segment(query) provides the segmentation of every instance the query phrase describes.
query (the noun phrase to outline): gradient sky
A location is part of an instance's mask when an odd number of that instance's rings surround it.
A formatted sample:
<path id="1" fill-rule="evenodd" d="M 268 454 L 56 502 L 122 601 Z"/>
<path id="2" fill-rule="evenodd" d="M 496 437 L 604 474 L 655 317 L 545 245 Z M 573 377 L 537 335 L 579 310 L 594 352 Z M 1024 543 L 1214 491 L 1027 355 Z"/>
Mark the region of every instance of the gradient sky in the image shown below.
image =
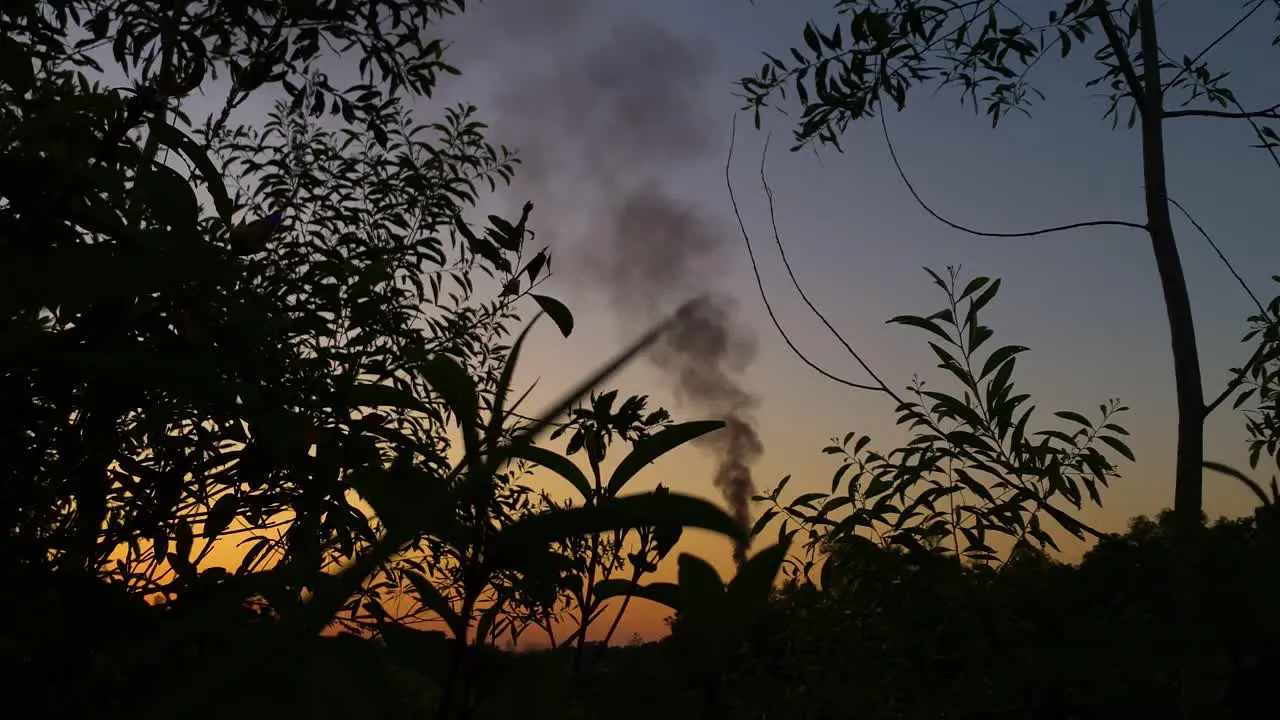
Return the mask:
<path id="1" fill-rule="evenodd" d="M 777 134 L 768 162 L 780 226 L 797 276 L 820 306 L 890 384 L 901 387 L 915 374 L 942 381 L 920 332 L 883 323 L 894 314 L 933 312 L 942 298 L 920 268 L 960 264 L 966 272 L 1003 278 L 1002 295 L 986 313 L 999 341 L 1030 346 L 1018 365 L 1020 383 L 1043 410 L 1093 410 L 1107 398 L 1118 397 L 1133 409 L 1125 419 L 1138 460 L 1104 496 L 1105 509 L 1089 509 L 1081 517 L 1102 530 L 1122 530 L 1129 517 L 1171 505 L 1175 405 L 1166 320 L 1148 239 L 1139 232 L 1111 228 L 1026 240 L 994 240 L 964 236 L 937 223 L 915 204 L 891 164 L 877 121 L 856 125 L 845 138 L 846 153 L 788 153 L 791 122 L 775 115 L 765 121 Z M 723 176 L 731 119 L 740 104 L 732 83 L 759 68 L 763 49 L 779 54 L 800 43 L 804 21 L 815 16 L 825 29 L 833 20 L 829 0 L 611 0 L 488 0 L 439 27 L 464 75 L 446 80 L 436 98 L 419 104 L 425 121 L 434 120 L 445 103 L 472 101 L 493 124 L 493 140 L 572 149 L 577 127 L 524 127 L 520 113 L 501 101 L 513 81 L 538 63 L 589 47 L 610 48 L 610 31 L 645 23 L 687 44 L 705 73 L 695 100 L 715 146 L 712 151 L 659 167 L 665 184 L 724 227 L 720 269 L 704 280 L 733 294 L 758 339 L 758 353 L 743 382 L 759 396 L 758 423 L 767 451 L 756 468 L 757 486 L 767 489 L 791 473 L 790 493 L 824 489 L 835 466 L 821 451 L 828 438 L 855 429 L 887 444 L 899 438 L 887 399 L 847 389 L 815 375 L 789 352 L 765 315 L 732 214 Z M 1027 118 L 1014 115 L 993 130 L 985 117 L 959 105 L 956 93 L 921 89 L 888 122 L 903 166 L 925 200 L 953 221 L 993 231 L 1014 231 L 1089 219 L 1143 220 L 1138 136 L 1101 119 L 1106 102 L 1086 88 L 1097 38 L 1066 62 L 1048 60 L 1037 67 L 1038 87 L 1049 95 Z M 568 301 L 579 327 L 570 340 L 561 339 L 549 323 L 537 331 L 519 377 L 539 381 L 530 408 L 549 402 L 632 338 L 639 326 L 609 310 L 579 257 L 586 249 L 579 235 L 594 213 L 587 172 L 543 157 L 532 176 L 487 202 L 483 210 L 514 213 L 526 199 L 536 203 L 532 224 L 558 253 L 548 291 Z M 1259 149 L 1244 122 L 1188 119 L 1168 123 L 1170 190 L 1201 222 L 1264 301 L 1276 293 L 1269 276 L 1280 271 L 1280 244 L 1275 242 L 1280 172 Z M 761 253 L 766 289 L 794 340 L 820 365 L 851 380 L 863 377 L 792 292 L 769 234 L 767 210 L 756 173 L 764 136 L 740 119 L 734 182 L 748 227 Z M 1207 394 L 1214 396 L 1247 353 L 1239 341 L 1252 305 L 1192 227 L 1175 217 L 1201 344 Z M 1248 109 L 1280 102 L 1272 17 L 1266 10 L 1208 58 L 1218 67 L 1232 70 L 1236 95 Z M 1163 45 L 1172 56 L 1194 55 L 1238 17 L 1240 2 L 1169 0 L 1161 8 Z M 636 490 L 660 483 L 716 499 L 710 458 L 687 447 L 641 474 Z M 1207 458 L 1246 466 L 1242 418 L 1220 410 L 1210 428 Z M 641 363 L 610 384 L 627 393 L 649 393 L 682 420 L 696 417 L 673 402 L 668 380 Z M 1208 477 L 1205 508 L 1211 516 L 1249 512 L 1252 498 L 1230 480 Z M 617 636 L 658 634 L 665 611 L 638 603 Z M 728 568 L 728 543 L 691 533 L 683 546 Z M 581 11 L 571 32 L 529 10 L 545 6 Z M 1019 2 L 1029 18 L 1040 18 L 1061 2 Z M 1061 543 L 1070 558 L 1082 551 L 1066 539 Z M 686 297 L 663 298 L 672 307 Z"/>

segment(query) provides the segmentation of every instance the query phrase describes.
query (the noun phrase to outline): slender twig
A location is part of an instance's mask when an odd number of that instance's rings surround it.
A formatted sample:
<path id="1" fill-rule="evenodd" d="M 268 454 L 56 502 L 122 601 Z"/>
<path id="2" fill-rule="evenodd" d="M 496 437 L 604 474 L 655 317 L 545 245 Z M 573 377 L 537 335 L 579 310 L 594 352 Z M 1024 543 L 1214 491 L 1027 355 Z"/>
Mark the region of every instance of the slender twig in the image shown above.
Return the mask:
<path id="1" fill-rule="evenodd" d="M 1238 370 L 1221 393 L 1205 405 L 1204 416 L 1208 416 L 1236 392 L 1264 356 L 1265 346 L 1259 346 L 1246 364 Z"/>
<path id="2" fill-rule="evenodd" d="M 1280 168 L 1280 154 L 1277 153 L 1277 143 L 1271 141 L 1264 132 L 1262 128 L 1253 117 L 1247 117 L 1246 120 L 1249 123 L 1260 143 L 1260 147 L 1266 150 L 1276 165 Z M 1232 96 L 1232 102 L 1242 113 L 1244 109 L 1237 99 Z"/>
<path id="3" fill-rule="evenodd" d="M 737 202 L 731 179 L 731 170 L 733 154 L 736 138 L 736 113 L 732 122 L 730 145 L 725 167 L 725 177 L 733 210 L 746 246 L 759 291 L 769 317 L 787 345 L 798 358 L 817 373 L 829 379 L 852 388 L 873 391 L 882 391 L 881 387 L 851 381 L 835 375 L 819 366 L 811 360 L 797 347 L 780 323 L 764 288 L 758 264 L 752 244 Z"/>
<path id="4" fill-rule="evenodd" d="M 766 195 L 771 227 L 775 241 L 785 268 L 794 287 L 804 303 L 879 387 L 877 389 L 889 395 L 901 405 L 902 400 L 877 374 L 830 322 L 824 314 L 817 308 L 796 278 L 788 258 L 778 230 L 773 192 L 766 175 L 766 162 L 770 135 L 766 137 L 760 168 L 760 179 Z"/>
<path id="5" fill-rule="evenodd" d="M 1122 227 L 1144 231 L 1148 230 L 1147 225 L 1128 221 L 1109 220 L 1085 221 L 1021 232 L 992 232 L 976 230 L 956 223 L 942 216 L 924 201 L 907 176 L 898 158 L 888 130 L 885 114 L 881 112 L 880 117 L 883 135 L 893 163 L 900 177 L 917 204 L 936 220 L 953 229 L 975 236 L 997 238 L 1026 238 L 1091 227 Z"/>
<path id="6" fill-rule="evenodd" d="M 1233 93 L 1228 99 L 1237 108 L 1238 113 L 1232 117 L 1245 120 L 1251 127 L 1260 144 L 1256 147 L 1266 150 L 1275 164 L 1280 168 L 1280 154 L 1276 153 L 1277 144 L 1270 140 L 1256 120 L 1259 115 L 1247 111 Z M 1161 54 L 1171 63 L 1176 63 L 1173 57 L 1162 49 Z M 1280 110 L 1280 103 L 1271 108 L 1272 111 Z M 1176 117 L 1177 110 L 1172 113 L 1166 112 L 1165 117 L 1172 115 Z"/>
<path id="7" fill-rule="evenodd" d="M 1208 53 L 1232 34 L 1240 27 L 1265 4 L 1264 0 L 1255 0 L 1253 7 L 1190 60 L 1190 62 L 1185 64 L 1174 77 L 1164 84 L 1162 90 L 1167 91 L 1175 84 Z M 1166 117 L 1175 116 L 1171 113 L 1165 113 Z"/>
<path id="8" fill-rule="evenodd" d="M 1270 506 L 1272 502 L 1260 485 L 1250 478 L 1234 468 L 1221 463 L 1210 461 L 1202 463 L 1206 469 L 1212 470 L 1236 479 L 1248 487 L 1260 500 L 1263 506 Z"/>
<path id="9" fill-rule="evenodd" d="M 1171 197 L 1167 197 L 1168 202 L 1181 212 L 1207 242 L 1263 316 L 1269 315 L 1263 304 L 1230 262 L 1217 244 L 1198 221 L 1178 202 Z"/>
<path id="10" fill-rule="evenodd" d="M 1181 212 L 1207 242 L 1257 308 L 1263 317 L 1270 319 L 1270 314 L 1262 303 L 1201 224 L 1175 199 L 1168 197 L 1168 202 Z M 1207 416 L 1234 394 L 1247 377 L 1261 357 L 1261 352 L 1255 352 L 1246 364 L 1236 372 L 1223 391 L 1205 406 L 1203 415 Z"/>
<path id="11" fill-rule="evenodd" d="M 1117 64 L 1128 85 L 1139 111 L 1146 113 L 1146 95 L 1143 85 L 1129 56 L 1124 41 L 1111 15 L 1108 0 L 1095 0 L 1094 8 L 1110 45 L 1116 57 Z"/>
<path id="12" fill-rule="evenodd" d="M 1242 110 L 1234 112 L 1205 109 L 1171 110 L 1163 112 L 1163 117 L 1168 118 L 1193 117 L 1202 117 L 1224 119 L 1269 119 L 1273 120 L 1280 119 L 1280 103 L 1267 108 L 1255 111 L 1246 111 Z"/>

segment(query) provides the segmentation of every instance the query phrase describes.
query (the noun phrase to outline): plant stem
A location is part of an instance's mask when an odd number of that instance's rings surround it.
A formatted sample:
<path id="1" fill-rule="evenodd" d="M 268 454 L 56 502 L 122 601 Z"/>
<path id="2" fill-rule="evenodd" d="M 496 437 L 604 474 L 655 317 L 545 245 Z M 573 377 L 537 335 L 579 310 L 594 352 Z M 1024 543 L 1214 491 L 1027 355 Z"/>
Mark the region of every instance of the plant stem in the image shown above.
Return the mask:
<path id="1" fill-rule="evenodd" d="M 606 648 L 615 633 L 629 605 L 630 601 L 642 575 L 642 571 L 638 569 L 633 572 L 631 583 L 631 591 L 624 596 L 623 601 L 610 627 L 603 640 L 603 644 Z"/>

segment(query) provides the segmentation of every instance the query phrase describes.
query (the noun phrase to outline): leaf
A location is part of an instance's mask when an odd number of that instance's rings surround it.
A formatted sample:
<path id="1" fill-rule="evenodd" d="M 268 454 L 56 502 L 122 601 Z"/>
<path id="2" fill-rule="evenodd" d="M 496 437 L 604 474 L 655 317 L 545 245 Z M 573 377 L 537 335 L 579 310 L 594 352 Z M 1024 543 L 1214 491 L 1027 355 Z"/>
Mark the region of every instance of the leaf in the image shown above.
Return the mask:
<path id="1" fill-rule="evenodd" d="M 395 387 L 380 383 L 356 383 L 349 390 L 347 400 L 354 407 L 393 407 L 399 409 L 412 410 L 423 413 L 429 413 L 430 409 L 422 402 L 409 393 Z"/>
<path id="2" fill-rule="evenodd" d="M 1084 535 L 1079 522 L 1066 513 L 1053 506 L 1047 502 L 1039 503 L 1039 507 L 1046 512 L 1065 529 L 1077 538 L 1082 539 Z"/>
<path id="3" fill-rule="evenodd" d="M 812 23 L 806 23 L 803 33 L 804 40 L 809 49 L 816 55 L 820 55 L 822 51 L 821 45 L 818 33 L 815 27 Z"/>
<path id="4" fill-rule="evenodd" d="M 538 317 L 535 317 L 522 331 L 511 348 L 501 374 L 493 392 L 492 408 L 490 420 L 486 430 L 485 439 L 487 447 L 496 447 L 500 441 L 504 423 L 506 419 L 505 410 L 506 399 L 513 379 L 515 369 L 523 346 Z"/>
<path id="5" fill-rule="evenodd" d="M 791 502 L 790 508 L 806 507 L 810 507 L 814 501 L 827 497 L 827 493 L 817 492 L 811 492 L 800 495 Z"/>
<path id="6" fill-rule="evenodd" d="M 499 531 L 492 542 L 493 555 L 505 563 L 511 562 L 506 558 L 520 555 L 522 550 L 543 547 L 554 542 L 615 530 L 626 530 L 657 526 L 693 527 L 713 531 L 739 542 L 746 541 L 745 532 L 733 517 L 709 501 L 688 495 L 653 492 L 612 498 L 594 505 L 547 511 L 521 518 Z"/>
<path id="7" fill-rule="evenodd" d="M 682 553 L 678 559 L 678 576 L 684 608 L 691 611 L 695 607 L 704 608 L 711 612 L 715 612 L 725 591 L 725 585 L 719 574 L 709 562 L 689 553 Z"/>
<path id="8" fill-rule="evenodd" d="M 1078 413 L 1070 411 L 1059 411 L 1054 413 L 1055 416 L 1065 419 L 1078 424 L 1086 428 L 1092 429 L 1092 424 L 1086 417 Z"/>
<path id="9" fill-rule="evenodd" d="M 572 314 L 564 304 L 554 298 L 537 294 L 531 294 L 531 296 L 543 311 L 547 313 L 555 323 L 564 337 L 568 338 L 571 334 L 574 327 L 574 320 Z"/>
<path id="10" fill-rule="evenodd" d="M 754 537 L 760 533 L 769 523 L 775 517 L 778 512 L 776 508 L 769 508 L 757 519 L 750 531 L 750 536 Z"/>
<path id="11" fill-rule="evenodd" d="M 932 321 L 918 316 L 906 315 L 902 315 L 891 318 L 886 324 L 898 324 L 907 325 L 927 330 L 935 334 L 941 338 L 950 342 L 951 338 L 942 330 L 942 328 Z"/>
<path id="12" fill-rule="evenodd" d="M 232 222 L 233 206 L 225 187 L 221 175 L 201 146 L 179 130 L 165 123 L 153 123 L 151 127 L 157 142 L 183 154 L 199 171 L 212 198 L 217 214 L 226 226 L 230 227 Z"/>
<path id="13" fill-rule="evenodd" d="M 490 223 L 497 232 L 490 232 L 490 236 L 498 246 L 507 251 L 514 252 L 518 250 L 522 237 L 516 233 L 515 227 L 503 218 L 496 215 L 489 215 L 488 219 Z"/>
<path id="14" fill-rule="evenodd" d="M 239 577 L 250 573 L 255 562 L 264 550 L 272 545 L 272 539 L 268 537 L 259 537 L 253 539 L 253 544 L 244 555 L 238 568 L 235 574 Z"/>
<path id="15" fill-rule="evenodd" d="M 548 258 L 545 249 L 536 254 L 526 265 L 524 270 L 530 282 L 536 281 L 539 274 L 546 265 Z"/>
<path id="16" fill-rule="evenodd" d="M 567 458 L 547 449 L 531 445 L 516 446 L 508 450 L 509 457 L 523 459 L 544 467 L 556 473 L 569 482 L 577 490 L 584 500 L 589 502 L 593 496 L 593 488 L 585 473 L 574 463 Z"/>
<path id="17" fill-rule="evenodd" d="M 770 495 L 776 500 L 781 494 L 793 476 L 788 475 L 782 478 Z"/>
<path id="18" fill-rule="evenodd" d="M 988 503 L 995 503 L 994 498 L 988 489 L 980 482 L 975 479 L 964 469 L 956 469 L 957 480 L 970 491 Z"/>
<path id="19" fill-rule="evenodd" d="M 615 495 L 643 468 L 667 453 L 697 438 L 724 427 L 726 423 L 722 421 L 694 421 L 667 426 L 653 435 L 638 441 L 628 455 L 617 465 L 608 482 L 607 491 L 609 495 Z"/>
<path id="20" fill-rule="evenodd" d="M 510 263 L 501 253 L 496 245 L 487 239 L 476 236 L 459 213 L 455 210 L 453 217 L 455 229 L 464 237 L 470 251 L 475 255 L 484 259 L 500 271 L 507 273 L 510 269 Z"/>
<path id="21" fill-rule="evenodd" d="M 430 536 L 455 549 L 465 547 L 466 542 L 454 508 L 457 500 L 450 492 L 446 481 L 417 467 L 393 467 L 389 469 L 373 468 L 355 474 L 351 485 L 371 508 L 388 531 L 406 538 L 421 534 Z"/>
<path id="22" fill-rule="evenodd" d="M 970 281 L 966 286 L 961 294 L 957 299 L 957 301 L 963 300 L 989 283 L 990 279 L 986 277 L 979 276 Z"/>
<path id="23" fill-rule="evenodd" d="M 450 357 L 437 353 L 421 365 L 421 373 L 430 386 L 441 396 L 455 417 L 462 431 L 466 454 L 474 461 L 479 451 L 478 422 L 478 398 L 474 382 L 468 373 Z"/>
<path id="24" fill-rule="evenodd" d="M 603 600 L 631 595 L 632 588 L 637 584 L 628 579 L 614 578 L 609 578 L 598 581 L 592 588 L 592 597 L 598 600 Z"/>
<path id="25" fill-rule="evenodd" d="M 486 642 L 495 624 L 502 615 L 506 602 L 506 596 L 500 596 L 497 600 L 484 610 L 476 624 L 475 638 L 474 642 L 478 644 Z"/>
<path id="26" fill-rule="evenodd" d="M 979 311 L 987 305 L 997 294 L 1001 285 L 1001 280 L 997 278 L 979 295 L 972 300 L 968 313 L 971 324 Z"/>
<path id="27" fill-rule="evenodd" d="M 35 84 L 35 78 L 31 60 L 23 44 L 7 35 L 0 35 L 0 80 L 11 87 L 18 95 L 22 95 L 33 88 Z"/>
<path id="28" fill-rule="evenodd" d="M 1119 439 L 1111 436 L 1100 435 L 1099 439 L 1114 449 L 1131 462 L 1135 462 L 1135 456 L 1125 443 Z"/>
<path id="29" fill-rule="evenodd" d="M 1201 464 L 1207 469 L 1229 476 L 1245 485 L 1259 499 L 1262 506 L 1267 507 L 1271 505 L 1272 501 L 1260 485 L 1242 472 L 1230 466 L 1213 461 L 1206 461 Z"/>
<path id="30" fill-rule="evenodd" d="M 984 364 L 981 372 L 977 380 L 982 380 L 999 368 L 1004 365 L 1004 363 L 1018 354 L 1030 350 L 1026 347 L 1017 345 L 1010 345 L 1001 347 L 991 353 L 987 360 Z"/>
<path id="31" fill-rule="evenodd" d="M 167 534 L 163 528 L 158 530 L 152 539 L 153 549 L 153 558 L 157 564 L 162 563 L 167 555 L 169 544 L 169 539 Z"/>
<path id="32" fill-rule="evenodd" d="M 217 500 L 207 514 L 202 530 L 203 537 L 207 539 L 215 538 L 228 528 L 235 517 L 239 508 L 239 500 L 237 496 L 231 494 L 227 494 Z"/>
<path id="33" fill-rule="evenodd" d="M 645 585 L 636 585 L 629 580 L 617 579 L 610 579 L 599 582 L 595 587 L 593 593 L 597 599 L 602 600 L 617 597 L 624 597 L 628 595 L 664 605 L 678 612 L 679 608 L 680 589 L 678 584 L 666 582 L 656 582 Z"/>
<path id="34" fill-rule="evenodd" d="M 729 584 L 726 595 L 727 607 L 733 613 L 736 626 L 744 631 L 768 599 L 772 591 L 774 583 L 789 548 L 789 542 L 781 542 L 769 547 L 747 560 Z"/>
<path id="35" fill-rule="evenodd" d="M 174 169 L 162 164 L 157 163 L 137 175 L 135 190 L 148 207 L 153 216 L 161 223 L 174 229 L 193 230 L 197 227 L 199 220 L 199 205 L 195 195 L 188 181 Z"/>
<path id="36" fill-rule="evenodd" d="M 456 638 L 465 637 L 466 629 L 463 625 L 462 618 L 428 578 L 415 571 L 406 569 L 404 573 L 409 580 L 415 592 L 417 599 L 424 607 L 438 615 L 447 625 Z"/>
<path id="37" fill-rule="evenodd" d="M 175 538 L 175 546 L 173 551 L 169 556 L 170 563 L 180 576 L 189 571 L 193 570 L 190 559 L 194 539 L 190 527 L 183 519 L 179 518 L 176 523 L 174 532 Z"/>
<path id="38" fill-rule="evenodd" d="M 695 653 L 694 661 L 700 664 L 715 665 L 724 646 L 731 620 L 727 614 L 725 585 L 716 570 L 707 562 L 689 553 L 681 553 L 678 560 L 679 597 L 678 601 L 683 627 L 693 641 L 690 650 Z"/>

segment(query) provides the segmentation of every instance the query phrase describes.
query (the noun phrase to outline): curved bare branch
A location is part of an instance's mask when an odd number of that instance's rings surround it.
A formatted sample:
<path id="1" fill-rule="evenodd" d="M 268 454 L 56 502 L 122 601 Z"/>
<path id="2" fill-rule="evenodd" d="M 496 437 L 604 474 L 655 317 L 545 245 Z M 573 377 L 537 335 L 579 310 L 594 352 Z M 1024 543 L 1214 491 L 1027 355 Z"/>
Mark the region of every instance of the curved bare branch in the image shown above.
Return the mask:
<path id="1" fill-rule="evenodd" d="M 725 177 L 733 210 L 746 246 L 759 291 L 769 317 L 787 345 L 798 358 L 812 369 L 824 377 L 852 388 L 857 389 L 893 393 L 882 383 L 878 386 L 855 382 L 835 375 L 816 364 L 797 347 L 780 323 L 764 288 L 753 246 L 738 205 L 730 174 L 736 138 L 736 113 L 733 118 L 729 151 L 725 167 Z"/>
<path id="2" fill-rule="evenodd" d="M 883 134 L 893 163 L 900 177 L 917 204 L 936 220 L 951 228 L 974 236 L 996 238 L 1026 238 L 1091 227 L 1122 227 L 1147 231 L 1147 225 L 1127 221 L 1109 220 L 1087 221 L 1043 228 L 1029 231 L 1015 232 L 993 232 L 977 230 L 954 222 L 942 216 L 925 202 L 907 176 L 898 158 L 888 130 L 885 114 L 881 112 L 880 117 Z"/>

